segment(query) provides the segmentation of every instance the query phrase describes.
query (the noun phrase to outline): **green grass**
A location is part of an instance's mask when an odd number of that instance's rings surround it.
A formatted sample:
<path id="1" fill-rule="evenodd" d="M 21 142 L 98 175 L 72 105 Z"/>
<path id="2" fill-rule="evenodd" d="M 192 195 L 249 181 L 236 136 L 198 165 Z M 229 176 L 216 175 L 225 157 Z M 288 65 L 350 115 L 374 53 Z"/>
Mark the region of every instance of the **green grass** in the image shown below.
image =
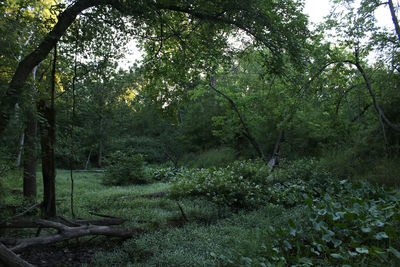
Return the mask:
<path id="1" fill-rule="evenodd" d="M 136 226 L 144 230 L 142 235 L 122 241 L 117 239 L 110 240 L 104 237 L 97 237 L 91 244 L 108 244 L 103 251 L 97 253 L 90 266 L 286 266 L 286 264 L 299 264 L 307 267 L 307 261 L 319 266 L 334 266 L 340 263 L 354 265 L 365 263 L 369 266 L 378 266 L 382 264 L 395 267 L 400 262 L 396 255 L 399 243 L 398 228 L 400 217 L 397 213 L 400 203 L 396 194 L 391 194 L 369 184 L 360 184 L 342 181 L 326 180 L 324 185 L 313 184 L 308 192 L 307 206 L 303 200 L 297 198 L 291 208 L 283 205 L 265 203 L 252 210 L 240 209 L 234 212 L 229 207 L 219 206 L 203 197 L 180 197 L 178 202 L 167 195 L 161 197 L 147 198 L 142 195 L 168 191 L 172 186 L 168 183 L 157 183 L 145 185 L 119 186 L 106 186 L 101 183 L 103 174 L 95 173 L 74 173 L 75 186 L 74 199 L 75 215 L 81 218 L 95 218 L 90 211 L 124 218 L 128 220 L 125 226 Z M 57 213 L 70 219 L 70 190 L 71 184 L 69 171 L 58 170 L 56 182 L 57 192 Z M 3 200 L 7 204 L 21 205 L 23 199 L 16 189 L 22 188 L 21 172 L 13 171 L 3 181 L 5 192 Z M 358 249 L 368 248 L 372 251 L 378 245 L 382 248 L 380 252 L 372 256 L 360 254 L 349 262 L 335 258 Z M 332 247 L 332 242 L 327 240 L 327 233 L 334 233 L 331 238 L 344 241 L 339 247 Z M 41 172 L 38 172 L 38 201 L 42 198 Z M 182 215 L 178 203 L 183 209 L 190 222 L 183 224 Z M 377 239 L 375 232 L 381 235 L 386 231 L 391 238 Z M 313 255 L 313 247 L 321 247 L 321 256 Z M 290 167 L 298 174 L 302 170 L 300 165 Z M 290 195 L 297 192 L 296 186 L 292 190 L 281 192 Z M 353 235 L 358 237 L 350 243 L 346 242 Z M 378 219 L 386 228 L 376 225 Z M 290 189 L 294 181 L 286 181 Z M 316 225 L 323 225 L 322 229 Z"/>
<path id="2" fill-rule="evenodd" d="M 177 227 L 170 223 L 182 217 L 176 201 L 167 197 L 147 198 L 141 197 L 142 195 L 169 190 L 170 185 L 166 183 L 159 183 L 137 186 L 105 186 L 100 183 L 103 174 L 89 173 L 74 173 L 75 186 L 74 199 L 75 213 L 77 217 L 86 218 L 93 218 L 89 211 L 125 218 L 129 220 L 125 225 L 132 226 L 140 226 L 149 230 L 140 237 L 126 240 L 107 252 L 99 252 L 94 259 L 93 266 L 163 266 L 216 266 L 220 260 L 214 253 L 218 252 L 228 255 L 232 249 L 245 254 L 252 251 L 252 243 L 255 245 L 262 235 L 263 231 L 267 226 L 281 223 L 289 217 L 297 217 L 302 209 L 295 209 L 283 216 L 279 207 L 271 205 L 264 207 L 257 211 L 248 212 L 242 211 L 237 214 L 233 213 L 227 208 L 222 208 L 204 199 L 198 198 L 178 200 L 190 222 L 183 227 Z M 62 199 L 56 203 L 58 214 L 67 217 L 71 217 L 70 204 L 70 171 L 58 170 L 56 182 L 57 192 L 57 199 Z M 8 188 L 19 189 L 22 184 L 20 173 L 15 172 L 4 182 Z M 42 198 L 41 172 L 38 172 L 38 201 Z M 19 203 L 20 197 L 8 198 L 7 202 Z M 138 221 L 148 221 L 148 223 L 138 223 Z"/>

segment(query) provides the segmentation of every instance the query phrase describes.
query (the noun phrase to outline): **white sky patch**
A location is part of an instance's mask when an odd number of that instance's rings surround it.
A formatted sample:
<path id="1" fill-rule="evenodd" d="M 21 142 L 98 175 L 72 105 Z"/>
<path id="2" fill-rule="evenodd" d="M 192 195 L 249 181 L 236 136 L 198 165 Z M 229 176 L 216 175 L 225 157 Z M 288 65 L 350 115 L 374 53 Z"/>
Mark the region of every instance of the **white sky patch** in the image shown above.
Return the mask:
<path id="1" fill-rule="evenodd" d="M 329 15 L 332 5 L 331 0 L 305 0 L 305 4 L 304 13 L 309 16 L 309 21 L 313 23 L 313 24 L 317 24 L 323 22 L 325 16 Z M 378 26 L 387 27 L 392 30 L 393 24 L 390 12 L 388 5 L 380 5 L 375 12 L 376 17 Z M 394 0 L 395 9 L 399 4 L 399 0 Z M 355 0 L 355 6 L 357 7 L 359 6 L 360 0 Z"/>
<path id="2" fill-rule="evenodd" d="M 133 63 L 138 62 L 142 60 L 144 56 L 144 52 L 141 51 L 138 47 L 138 41 L 135 39 L 131 39 L 126 46 L 127 50 L 127 52 L 125 55 L 124 59 L 120 60 L 118 66 L 124 70 L 128 70 L 133 64 Z"/>
<path id="3" fill-rule="evenodd" d="M 305 2 L 304 13 L 308 15 L 309 17 L 309 21 L 313 23 L 313 24 L 317 24 L 323 21 L 323 18 L 329 14 L 330 13 L 331 5 L 329 0 L 306 0 Z"/>
<path id="4" fill-rule="evenodd" d="M 316 25 L 324 21 L 324 17 L 330 14 L 331 9 L 332 5 L 330 0 L 305 0 L 305 6 L 303 12 L 309 16 L 310 26 L 312 30 Z M 143 59 L 144 53 L 137 48 L 138 40 L 133 39 L 127 44 L 129 51 L 125 56 L 125 58 L 119 62 L 119 67 L 123 69 L 128 70 L 130 66 L 132 66 L 134 62 L 139 61 Z M 387 27 L 388 30 L 394 30 L 394 28 L 389 8 L 387 5 L 381 5 L 375 12 L 376 17 L 378 26 Z M 395 0 L 394 4 L 396 8 L 399 4 L 399 0 Z M 359 4 L 360 0 L 356 0 L 356 6 L 360 5 Z"/>

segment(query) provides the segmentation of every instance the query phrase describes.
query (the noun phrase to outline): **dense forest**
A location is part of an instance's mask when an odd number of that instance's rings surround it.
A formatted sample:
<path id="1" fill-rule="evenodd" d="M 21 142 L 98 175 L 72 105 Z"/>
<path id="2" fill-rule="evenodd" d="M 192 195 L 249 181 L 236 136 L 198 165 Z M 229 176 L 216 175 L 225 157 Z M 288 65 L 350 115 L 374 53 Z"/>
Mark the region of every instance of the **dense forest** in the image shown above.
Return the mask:
<path id="1" fill-rule="evenodd" d="M 0 260 L 7 266 L 157 266 L 393 266 L 400 266 L 400 48 L 399 2 L 391 0 L 331 0 L 332 10 L 319 25 L 311 23 L 304 11 L 305 0 L 190 0 L 3 0 L 0 4 Z M 376 15 L 378 9 L 385 11 L 393 24 L 381 26 Z M 141 56 L 132 63 L 132 51 Z"/>

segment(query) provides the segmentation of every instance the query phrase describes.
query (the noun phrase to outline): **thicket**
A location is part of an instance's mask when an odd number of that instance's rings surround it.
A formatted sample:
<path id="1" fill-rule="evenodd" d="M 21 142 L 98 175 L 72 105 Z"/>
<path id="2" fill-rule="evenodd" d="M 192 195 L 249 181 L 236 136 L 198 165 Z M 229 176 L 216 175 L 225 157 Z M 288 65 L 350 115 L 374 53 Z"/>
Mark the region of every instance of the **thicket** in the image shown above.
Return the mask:
<path id="1" fill-rule="evenodd" d="M 119 151 L 112 153 L 107 159 L 106 162 L 107 165 L 105 174 L 103 178 L 103 184 L 108 185 L 119 185 L 140 184 L 144 184 L 150 182 L 145 172 L 144 167 L 144 162 L 143 155 L 140 154 L 126 153 Z"/>
<path id="2" fill-rule="evenodd" d="M 283 266 L 296 264 L 315 265 L 361 264 L 370 266 L 385 263 L 400 263 L 400 252 L 397 250 L 400 244 L 400 198 L 399 191 L 375 185 L 366 181 L 339 179 L 323 168 L 318 161 L 304 159 L 290 162 L 284 162 L 280 168 L 272 172 L 259 161 L 237 161 L 223 168 L 195 169 L 182 171 L 178 174 L 172 174 L 171 196 L 175 198 L 194 197 L 201 197 L 219 205 L 234 208 L 258 209 L 265 205 L 278 205 L 290 213 L 290 208 L 305 206 L 304 217 L 297 220 L 290 219 L 281 226 L 265 225 L 253 242 L 253 251 L 238 251 L 225 249 L 211 254 L 223 265 L 246 266 Z"/>

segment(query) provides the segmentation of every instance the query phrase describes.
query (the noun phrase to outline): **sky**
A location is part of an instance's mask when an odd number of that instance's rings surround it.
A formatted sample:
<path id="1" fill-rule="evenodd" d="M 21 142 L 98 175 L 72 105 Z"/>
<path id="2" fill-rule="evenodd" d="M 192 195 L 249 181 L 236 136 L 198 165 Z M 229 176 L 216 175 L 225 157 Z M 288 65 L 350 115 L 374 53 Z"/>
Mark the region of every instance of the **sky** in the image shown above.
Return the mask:
<path id="1" fill-rule="evenodd" d="M 328 15 L 330 11 L 331 7 L 330 0 L 305 0 L 305 5 L 304 12 L 308 15 L 311 22 L 316 23 L 322 22 L 324 16 Z M 385 26 L 392 27 L 392 21 L 389 9 L 385 4 L 377 9 L 376 14 L 379 26 Z M 399 0 L 394 0 L 394 5 L 398 5 Z M 354 1 L 358 4 L 361 1 L 359 0 Z"/>
<path id="2" fill-rule="evenodd" d="M 312 23 L 317 24 L 323 21 L 323 18 L 330 13 L 331 7 L 330 0 L 305 0 L 305 6 L 304 11 L 309 17 L 309 21 Z M 120 66 L 125 69 L 132 64 L 135 60 L 139 60 L 142 58 L 142 54 L 136 47 L 137 41 L 133 40 L 128 44 L 131 51 L 131 54 L 127 56 L 125 60 L 121 61 Z M 387 6 L 382 6 L 377 9 L 376 14 L 379 26 L 385 26 L 391 29 L 393 28 L 393 24 L 391 18 L 390 12 Z M 399 0 L 394 0 L 394 4 L 398 6 Z M 359 3 L 360 0 L 357 0 L 354 2 Z"/>

